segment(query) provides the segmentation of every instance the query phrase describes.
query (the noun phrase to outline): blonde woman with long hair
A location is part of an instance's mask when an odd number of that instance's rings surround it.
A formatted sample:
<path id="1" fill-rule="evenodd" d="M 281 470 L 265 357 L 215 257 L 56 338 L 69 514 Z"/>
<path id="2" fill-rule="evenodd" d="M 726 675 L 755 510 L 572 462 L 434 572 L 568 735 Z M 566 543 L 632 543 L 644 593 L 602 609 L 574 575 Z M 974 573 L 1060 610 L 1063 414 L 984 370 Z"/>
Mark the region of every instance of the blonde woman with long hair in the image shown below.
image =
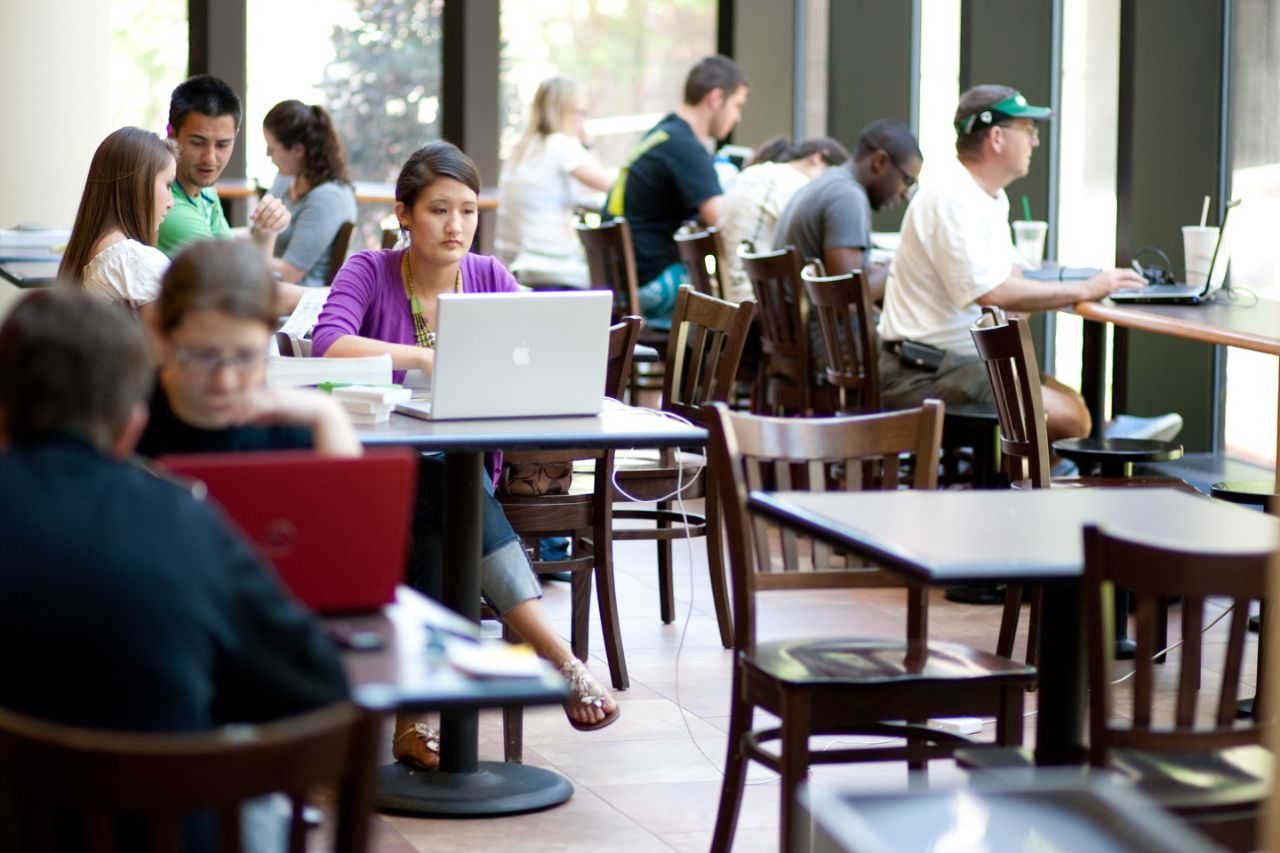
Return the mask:
<path id="1" fill-rule="evenodd" d="M 584 254 L 572 226 L 573 209 L 588 191 L 607 192 L 614 178 L 613 170 L 604 169 L 588 151 L 584 124 L 587 108 L 585 94 L 575 82 L 565 77 L 554 77 L 540 83 L 531 106 L 526 128 L 500 178 L 500 200 L 495 246 L 497 255 L 524 284 L 559 284 L 582 288 L 590 285 Z"/>

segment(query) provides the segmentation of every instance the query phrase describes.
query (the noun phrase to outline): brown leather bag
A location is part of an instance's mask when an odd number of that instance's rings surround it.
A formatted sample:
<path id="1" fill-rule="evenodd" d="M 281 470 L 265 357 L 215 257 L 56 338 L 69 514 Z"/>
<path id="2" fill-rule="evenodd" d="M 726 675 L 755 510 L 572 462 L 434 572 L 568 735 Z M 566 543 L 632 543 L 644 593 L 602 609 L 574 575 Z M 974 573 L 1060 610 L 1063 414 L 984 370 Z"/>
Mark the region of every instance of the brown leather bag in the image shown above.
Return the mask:
<path id="1" fill-rule="evenodd" d="M 573 478 L 573 461 L 504 463 L 497 490 L 503 494 L 529 497 L 545 495 L 568 494 Z"/>

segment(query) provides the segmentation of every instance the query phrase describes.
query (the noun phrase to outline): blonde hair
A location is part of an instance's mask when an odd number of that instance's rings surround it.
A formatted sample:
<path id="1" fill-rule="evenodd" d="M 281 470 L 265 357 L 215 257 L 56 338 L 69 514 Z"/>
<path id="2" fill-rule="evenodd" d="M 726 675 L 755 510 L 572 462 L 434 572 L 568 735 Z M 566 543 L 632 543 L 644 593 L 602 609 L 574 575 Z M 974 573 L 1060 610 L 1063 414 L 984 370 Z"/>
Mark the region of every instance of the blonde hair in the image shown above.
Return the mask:
<path id="1" fill-rule="evenodd" d="M 524 159 L 533 143 L 544 141 L 547 136 L 562 131 L 567 124 L 567 118 L 576 107 L 581 89 L 576 82 L 566 77 L 556 76 L 542 81 L 539 85 L 531 105 L 525 130 L 513 153 L 512 162 L 517 163 Z"/>

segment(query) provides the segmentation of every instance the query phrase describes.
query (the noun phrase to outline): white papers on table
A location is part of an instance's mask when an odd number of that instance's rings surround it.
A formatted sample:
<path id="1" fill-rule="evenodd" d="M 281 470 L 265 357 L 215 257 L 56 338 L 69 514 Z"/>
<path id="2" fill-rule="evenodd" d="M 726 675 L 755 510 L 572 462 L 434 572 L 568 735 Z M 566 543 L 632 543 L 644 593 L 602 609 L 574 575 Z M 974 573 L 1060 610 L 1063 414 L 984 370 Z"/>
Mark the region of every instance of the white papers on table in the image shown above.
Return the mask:
<path id="1" fill-rule="evenodd" d="M 477 642 L 450 637 L 445 646 L 447 659 L 459 671 L 478 678 L 522 677 L 537 678 L 542 674 L 539 659 L 529 645 L 513 645 L 501 640 L 484 640 Z"/>
<path id="2" fill-rule="evenodd" d="M 337 382 L 370 385 L 389 385 L 392 381 L 392 362 L 389 353 L 377 356 L 353 358 L 325 358 L 269 357 L 267 365 L 267 384 L 274 387 L 293 387 L 318 385 L 323 382 Z"/>
<path id="3" fill-rule="evenodd" d="M 329 293 L 331 289 L 327 288 L 309 288 L 302 296 L 297 306 L 280 330 L 292 338 L 301 339 L 308 338 L 317 322 Z"/>

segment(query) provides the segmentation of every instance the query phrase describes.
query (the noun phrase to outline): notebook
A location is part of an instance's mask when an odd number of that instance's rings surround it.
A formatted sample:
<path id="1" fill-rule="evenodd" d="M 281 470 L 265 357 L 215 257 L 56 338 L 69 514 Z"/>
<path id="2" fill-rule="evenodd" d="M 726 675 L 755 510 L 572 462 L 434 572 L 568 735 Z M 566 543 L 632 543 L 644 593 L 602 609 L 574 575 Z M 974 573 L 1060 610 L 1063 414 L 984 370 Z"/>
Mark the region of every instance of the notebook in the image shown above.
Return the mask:
<path id="1" fill-rule="evenodd" d="M 1222 256 L 1221 249 L 1226 230 L 1227 220 L 1234 203 L 1228 203 L 1225 209 L 1207 274 L 1203 285 L 1192 285 L 1184 283 L 1178 283 L 1171 285 L 1150 285 L 1145 288 L 1115 291 L 1108 297 L 1114 302 L 1122 304 L 1142 303 L 1185 304 L 1196 304 L 1209 301 L 1212 293 L 1225 277 L 1228 260 Z M 1218 265 L 1221 259 L 1223 263 L 1220 276 Z"/>
<path id="2" fill-rule="evenodd" d="M 429 399 L 414 400 L 395 406 L 398 413 L 431 420 L 596 415 L 602 408 L 613 297 L 610 290 L 593 290 L 576 292 L 477 294 L 443 294 L 439 297 L 437 342 Z"/>
<path id="3" fill-rule="evenodd" d="M 393 600 L 397 584 L 402 582 L 417 472 L 417 455 L 408 449 L 370 452 L 359 458 L 326 458 L 309 451 L 285 451 L 178 455 L 161 458 L 161 468 L 204 484 L 209 498 L 219 504 L 236 527 L 249 539 L 299 601 L 319 613 L 371 611 Z"/>

